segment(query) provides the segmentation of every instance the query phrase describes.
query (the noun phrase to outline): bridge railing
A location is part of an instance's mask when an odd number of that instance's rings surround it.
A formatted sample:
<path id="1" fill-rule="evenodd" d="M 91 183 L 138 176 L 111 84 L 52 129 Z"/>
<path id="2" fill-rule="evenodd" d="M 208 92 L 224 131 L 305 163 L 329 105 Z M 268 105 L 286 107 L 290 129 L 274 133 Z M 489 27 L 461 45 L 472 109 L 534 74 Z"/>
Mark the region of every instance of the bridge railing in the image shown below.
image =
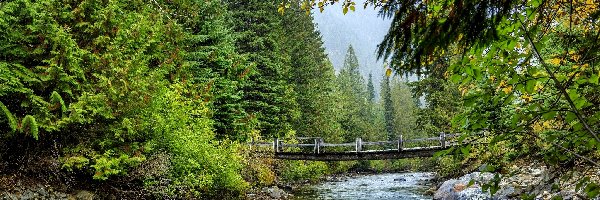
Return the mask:
<path id="1" fill-rule="evenodd" d="M 251 145 L 262 147 L 272 146 L 274 153 L 283 153 L 285 149 L 298 148 L 305 151 L 311 148 L 314 154 L 321 154 L 326 148 L 339 147 L 343 148 L 354 147 L 350 152 L 361 152 L 384 151 L 399 151 L 432 148 L 445 148 L 457 144 L 454 138 L 458 138 L 459 134 L 450 134 L 440 133 L 439 137 L 408 139 L 404 139 L 401 134 L 398 140 L 388 141 L 363 141 L 362 138 L 356 138 L 355 142 L 345 143 L 326 143 L 321 137 L 302 137 L 294 138 L 303 143 L 285 143 L 285 141 L 278 138 L 275 138 L 273 142 L 252 142 Z M 379 150 L 370 150 L 366 147 L 374 147 Z M 391 148 L 385 148 L 387 147 L 393 147 Z"/>

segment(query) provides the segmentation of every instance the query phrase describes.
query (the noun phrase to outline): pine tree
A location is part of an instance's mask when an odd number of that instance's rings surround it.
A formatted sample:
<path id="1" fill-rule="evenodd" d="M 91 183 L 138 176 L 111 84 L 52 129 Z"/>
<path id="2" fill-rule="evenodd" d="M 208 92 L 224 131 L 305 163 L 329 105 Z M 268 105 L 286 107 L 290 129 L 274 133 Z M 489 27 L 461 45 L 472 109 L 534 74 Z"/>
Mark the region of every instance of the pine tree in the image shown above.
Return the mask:
<path id="1" fill-rule="evenodd" d="M 390 82 L 389 77 L 384 75 L 383 80 L 383 81 L 381 85 L 382 91 L 382 96 L 384 111 L 385 129 L 388 135 L 388 139 L 393 139 L 398 137 L 395 132 L 394 129 L 394 116 L 395 116 L 394 112 L 394 108 L 391 95 Z"/>
<path id="2" fill-rule="evenodd" d="M 297 4 L 293 4 L 289 11 L 285 13 L 283 27 L 286 34 L 286 38 L 284 42 L 284 51 L 290 55 L 291 67 L 289 82 L 293 83 L 294 89 L 300 112 L 300 116 L 294 122 L 293 127 L 296 131 L 298 136 L 314 136 L 323 137 L 329 141 L 340 141 L 340 132 L 339 125 L 335 119 L 336 111 L 336 103 L 334 94 L 335 84 L 335 72 L 325 53 L 321 39 L 320 33 L 317 31 L 311 15 L 306 15 Z"/>
<path id="3" fill-rule="evenodd" d="M 365 81 L 358 71 L 359 67 L 358 61 L 353 48 L 349 46 L 344 62 L 344 64 L 337 77 L 339 102 L 339 109 L 340 114 L 338 119 L 341 126 L 345 133 L 344 137 L 346 141 L 352 141 L 358 137 L 366 138 L 366 136 L 373 135 L 372 124 L 368 123 L 372 120 L 372 111 L 367 100 L 368 98 Z"/>
<path id="4" fill-rule="evenodd" d="M 227 138 L 239 140 L 244 140 L 252 128 L 253 123 L 250 115 L 245 111 L 242 86 L 247 78 L 246 74 L 250 67 L 243 57 L 236 52 L 235 46 L 235 39 L 230 29 L 231 23 L 227 8 L 222 5 L 220 0 L 200 1 L 199 0 L 174 2 L 163 8 L 165 12 L 174 13 L 173 18 L 177 20 L 182 26 L 187 27 L 184 42 L 185 46 L 184 53 L 187 69 L 191 74 L 183 74 L 184 79 L 189 79 L 204 100 L 209 103 L 212 113 L 212 117 L 218 138 Z"/>
<path id="5" fill-rule="evenodd" d="M 407 139 L 411 138 L 428 137 L 428 135 L 416 135 L 423 132 L 418 131 L 417 122 L 418 109 L 415 98 L 412 97 L 411 89 L 407 85 L 404 80 L 395 76 L 390 82 L 391 98 L 393 103 L 394 113 L 394 127 L 395 133 L 403 135 Z"/>
<path id="6" fill-rule="evenodd" d="M 290 57 L 283 51 L 283 42 L 287 36 L 283 28 L 282 16 L 277 11 L 277 5 L 267 1 L 255 0 L 248 1 L 227 1 L 232 14 L 234 30 L 238 36 L 236 44 L 240 53 L 247 57 L 254 67 L 248 75 L 248 80 L 243 86 L 244 109 L 258 120 L 257 127 L 265 137 L 275 137 L 285 134 L 292 129 L 292 123 L 298 115 L 296 99 L 292 84 L 288 82 L 290 75 Z"/>
<path id="7" fill-rule="evenodd" d="M 373 84 L 372 75 L 370 72 L 369 74 L 367 86 L 367 92 L 369 95 L 369 102 L 375 103 L 375 89 Z"/>

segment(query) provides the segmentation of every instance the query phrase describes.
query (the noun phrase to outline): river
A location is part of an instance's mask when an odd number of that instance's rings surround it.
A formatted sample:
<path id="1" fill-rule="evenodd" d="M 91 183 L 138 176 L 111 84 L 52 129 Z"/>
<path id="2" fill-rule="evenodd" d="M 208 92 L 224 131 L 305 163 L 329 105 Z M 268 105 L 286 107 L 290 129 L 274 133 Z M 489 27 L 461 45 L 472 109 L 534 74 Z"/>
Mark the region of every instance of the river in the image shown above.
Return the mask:
<path id="1" fill-rule="evenodd" d="M 349 177 L 338 180 L 323 182 L 319 184 L 304 187 L 294 192 L 294 199 L 300 200 L 309 199 L 354 200 L 359 199 L 399 200 L 418 199 L 432 199 L 432 196 L 426 195 L 426 191 L 430 189 L 433 185 L 432 180 L 435 177 L 433 173 L 422 173 L 393 173 L 369 175 L 362 175 L 353 177 Z"/>

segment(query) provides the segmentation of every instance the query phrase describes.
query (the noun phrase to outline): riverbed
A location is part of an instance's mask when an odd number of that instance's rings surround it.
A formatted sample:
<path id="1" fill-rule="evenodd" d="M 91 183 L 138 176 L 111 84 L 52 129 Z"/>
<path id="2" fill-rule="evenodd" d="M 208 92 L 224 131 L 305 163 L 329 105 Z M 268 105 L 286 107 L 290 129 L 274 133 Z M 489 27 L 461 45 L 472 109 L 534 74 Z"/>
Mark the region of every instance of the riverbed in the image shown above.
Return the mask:
<path id="1" fill-rule="evenodd" d="M 351 200 L 358 199 L 405 200 L 412 199 L 432 199 L 432 196 L 425 193 L 434 185 L 432 181 L 435 177 L 434 173 L 417 172 L 415 173 L 393 173 L 366 175 L 362 175 L 323 182 L 315 185 L 306 186 L 293 192 L 294 198 L 298 200 L 311 199 Z"/>

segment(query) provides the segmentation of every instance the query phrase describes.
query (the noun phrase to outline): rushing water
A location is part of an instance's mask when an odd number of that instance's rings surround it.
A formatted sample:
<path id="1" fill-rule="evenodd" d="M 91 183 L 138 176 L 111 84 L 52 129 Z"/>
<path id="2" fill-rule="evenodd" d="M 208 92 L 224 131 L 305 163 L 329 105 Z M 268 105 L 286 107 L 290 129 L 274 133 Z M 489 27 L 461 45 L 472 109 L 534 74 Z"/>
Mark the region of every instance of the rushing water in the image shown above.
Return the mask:
<path id="1" fill-rule="evenodd" d="M 433 183 L 431 181 L 434 177 L 434 173 L 391 173 L 385 174 L 368 175 L 345 178 L 340 180 L 324 182 L 316 185 L 308 186 L 299 190 L 294 193 L 295 199 L 301 200 L 308 199 L 326 199 L 337 200 L 372 199 L 389 200 L 396 199 L 400 200 L 409 199 L 432 199 L 432 197 L 425 194 L 428 189 L 430 189 Z"/>

